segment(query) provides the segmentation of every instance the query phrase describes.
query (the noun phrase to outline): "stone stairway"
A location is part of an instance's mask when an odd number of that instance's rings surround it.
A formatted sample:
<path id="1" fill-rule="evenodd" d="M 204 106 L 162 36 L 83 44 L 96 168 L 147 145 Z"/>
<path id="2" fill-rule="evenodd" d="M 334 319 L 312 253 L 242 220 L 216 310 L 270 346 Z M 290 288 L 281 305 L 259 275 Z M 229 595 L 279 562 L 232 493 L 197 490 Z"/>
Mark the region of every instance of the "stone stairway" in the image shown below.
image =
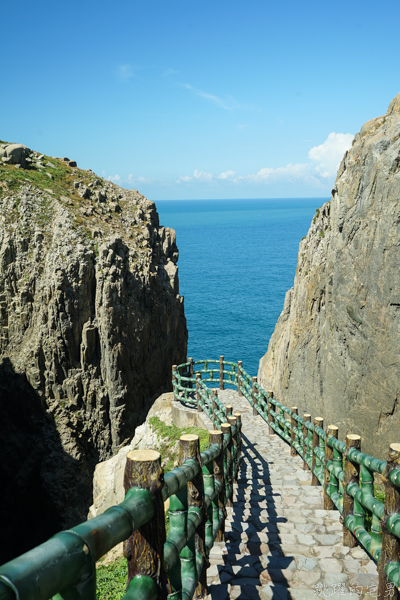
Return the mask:
<path id="1" fill-rule="evenodd" d="M 253 416 L 249 403 L 234 390 L 219 391 L 219 397 L 225 405 L 233 405 L 233 411 L 242 413 L 242 460 L 238 479 L 234 493 L 234 508 L 228 509 L 225 542 L 214 545 L 210 557 L 210 566 L 207 572 L 210 600 L 242 599 L 281 600 L 307 600 L 312 598 L 353 599 L 361 598 L 365 600 L 376 598 L 377 572 L 375 563 L 361 547 L 350 549 L 342 545 L 342 526 L 339 521 L 339 511 L 323 511 L 322 486 L 311 487 L 311 473 L 303 470 L 303 462 L 299 457 L 291 458 L 289 446 L 275 434 L 269 436 L 267 423 L 259 416 Z"/>

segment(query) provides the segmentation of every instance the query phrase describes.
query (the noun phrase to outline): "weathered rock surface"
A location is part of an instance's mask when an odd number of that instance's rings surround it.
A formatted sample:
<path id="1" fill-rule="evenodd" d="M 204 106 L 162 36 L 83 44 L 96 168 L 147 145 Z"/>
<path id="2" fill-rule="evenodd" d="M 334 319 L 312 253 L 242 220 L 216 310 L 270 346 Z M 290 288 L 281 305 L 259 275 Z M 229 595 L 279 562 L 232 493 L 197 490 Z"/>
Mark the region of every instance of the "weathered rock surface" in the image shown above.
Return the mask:
<path id="1" fill-rule="evenodd" d="M 390 442 L 398 442 L 399 435 L 400 360 L 399 356 L 400 338 L 400 93 L 390 104 L 386 115 L 367 122 L 355 137 L 352 148 L 345 156 L 340 166 L 331 199 L 318 210 L 306 238 L 300 242 L 294 287 L 286 293 L 284 307 L 269 343 L 268 351 L 260 362 L 258 381 L 266 389 L 273 390 L 277 398 L 289 407 L 299 406 L 299 414 L 310 412 L 313 416 L 323 416 L 326 424 L 337 424 L 341 440 L 348 432 L 362 435 L 362 450 L 385 459 Z"/>
<path id="2" fill-rule="evenodd" d="M 183 302 L 179 292 L 175 231 L 160 226 L 155 206 L 136 191 L 127 191 L 86 171 L 69 166 L 65 161 L 43 156 L 28 149 L 22 151 L 26 168 L 17 168 L 10 163 L 9 145 L 2 145 L 7 160 L 0 161 L 0 399 L 1 478 L 0 527 L 7 554 L 0 561 L 26 550 L 56 531 L 85 519 L 92 500 L 92 477 L 95 464 L 117 453 L 120 447 L 128 443 L 156 397 L 170 388 L 171 366 L 186 360 L 187 333 Z"/>
<path id="3" fill-rule="evenodd" d="M 93 480 L 93 505 L 89 508 L 88 518 L 93 518 L 101 514 L 108 508 L 122 502 L 125 496 L 123 480 L 127 453 L 131 450 L 149 448 L 162 451 L 162 447 L 165 443 L 164 439 L 158 437 L 150 422 L 151 417 L 158 417 L 162 423 L 168 426 L 173 424 L 178 427 L 198 427 L 204 429 L 213 429 L 213 424 L 204 412 L 197 412 L 197 406 L 189 407 L 173 399 L 173 392 L 166 392 L 156 399 L 148 413 L 145 422 L 136 428 L 135 435 L 130 443 L 119 450 L 118 454 L 109 459 L 98 464 L 95 469 Z M 170 447 L 168 454 L 162 453 L 162 466 L 164 467 L 175 447 Z"/>

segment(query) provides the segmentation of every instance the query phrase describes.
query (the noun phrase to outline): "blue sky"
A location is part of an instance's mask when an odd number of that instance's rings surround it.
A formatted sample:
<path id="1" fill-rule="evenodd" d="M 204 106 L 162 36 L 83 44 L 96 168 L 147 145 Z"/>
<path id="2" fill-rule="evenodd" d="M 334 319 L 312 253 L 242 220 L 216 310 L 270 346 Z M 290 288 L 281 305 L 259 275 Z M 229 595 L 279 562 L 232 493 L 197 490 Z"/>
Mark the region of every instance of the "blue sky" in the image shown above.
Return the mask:
<path id="1" fill-rule="evenodd" d="M 137 189 L 151 199 L 253 198 L 329 196 L 338 162 L 363 122 L 385 113 L 390 100 L 400 91 L 399 34 L 400 2 L 388 0 L 383 5 L 370 1 L 351 0 L 326 3 L 308 0 L 279 2 L 253 1 L 162 1 L 106 3 L 102 1 L 36 2 L 2 2 L 2 51 L 0 55 L 0 139 L 22 143 L 53 156 L 70 156 L 82 168 L 89 168 L 125 187 Z"/>

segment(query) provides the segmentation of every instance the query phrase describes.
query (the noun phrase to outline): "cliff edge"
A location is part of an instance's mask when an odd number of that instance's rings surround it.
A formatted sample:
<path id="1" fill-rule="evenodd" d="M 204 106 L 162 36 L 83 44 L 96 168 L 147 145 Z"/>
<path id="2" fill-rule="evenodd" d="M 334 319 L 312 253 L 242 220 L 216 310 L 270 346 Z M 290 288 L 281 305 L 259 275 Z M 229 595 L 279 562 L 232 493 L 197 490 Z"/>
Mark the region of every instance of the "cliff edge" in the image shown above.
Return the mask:
<path id="1" fill-rule="evenodd" d="M 298 406 L 300 415 L 305 412 L 324 417 L 326 425 L 333 423 L 339 427 L 339 438 L 343 440 L 348 432 L 362 435 L 362 450 L 381 458 L 386 457 L 389 443 L 399 441 L 400 349 L 400 93 L 389 104 L 386 115 L 368 121 L 354 139 L 352 148 L 344 157 L 339 168 L 331 199 L 318 209 L 307 235 L 300 243 L 294 287 L 287 292 L 283 309 L 270 340 L 267 353 L 260 361 L 258 381 L 266 389 L 274 391 L 276 398 L 288 407 Z"/>
<path id="2" fill-rule="evenodd" d="M 58 530 L 84 520 L 92 500 L 92 478 L 95 465 L 113 455 L 133 437 L 136 428 L 144 419 L 153 399 L 171 387 L 171 365 L 186 361 L 187 332 L 183 301 L 179 293 L 175 231 L 160 226 L 155 205 L 136 191 L 125 190 L 87 170 L 81 170 L 68 158 L 57 159 L 37 153 L 20 144 L 0 144 L 0 401 L 1 477 L 3 488 L 0 503 L 2 537 L 7 559 L 26 550 Z"/>

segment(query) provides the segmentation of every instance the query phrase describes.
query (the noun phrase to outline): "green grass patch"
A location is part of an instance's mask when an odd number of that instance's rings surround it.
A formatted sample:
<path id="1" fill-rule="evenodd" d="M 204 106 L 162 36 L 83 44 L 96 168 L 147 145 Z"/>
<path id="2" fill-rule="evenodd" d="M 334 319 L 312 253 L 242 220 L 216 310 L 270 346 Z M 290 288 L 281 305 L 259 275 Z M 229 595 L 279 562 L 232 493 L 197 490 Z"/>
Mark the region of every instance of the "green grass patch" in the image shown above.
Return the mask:
<path id="1" fill-rule="evenodd" d="M 200 449 L 201 452 L 208 448 L 208 431 L 204 429 L 196 427 L 191 427 L 179 428 L 174 425 L 167 425 L 156 416 L 154 416 L 149 421 L 153 431 L 157 436 L 160 443 L 158 450 L 163 458 L 168 457 L 168 461 L 163 469 L 167 472 L 171 470 L 178 459 L 179 455 L 179 445 L 177 443 L 182 435 L 189 434 L 199 435 Z"/>
<path id="2" fill-rule="evenodd" d="M 125 592 L 127 577 L 127 562 L 125 558 L 116 560 L 116 561 L 108 565 L 98 565 L 96 571 L 96 584 L 97 588 L 96 593 L 96 600 L 120 600 Z"/>

